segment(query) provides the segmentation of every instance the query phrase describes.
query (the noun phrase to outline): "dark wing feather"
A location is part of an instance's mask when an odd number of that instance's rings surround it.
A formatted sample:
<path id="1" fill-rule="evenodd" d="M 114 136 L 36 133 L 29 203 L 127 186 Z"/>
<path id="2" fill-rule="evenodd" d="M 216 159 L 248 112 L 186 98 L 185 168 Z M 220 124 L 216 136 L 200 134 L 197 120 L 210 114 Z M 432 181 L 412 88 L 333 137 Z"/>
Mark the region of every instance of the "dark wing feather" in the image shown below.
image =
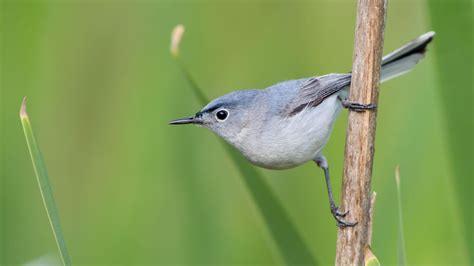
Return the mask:
<path id="1" fill-rule="evenodd" d="M 286 116 L 291 116 L 295 115 L 300 112 L 306 108 L 315 107 L 317 106 L 327 98 L 350 84 L 351 76 L 350 72 L 347 74 L 329 74 L 324 76 L 316 77 L 309 78 L 299 89 L 298 95 L 285 107 L 286 113 L 285 111 Z"/>

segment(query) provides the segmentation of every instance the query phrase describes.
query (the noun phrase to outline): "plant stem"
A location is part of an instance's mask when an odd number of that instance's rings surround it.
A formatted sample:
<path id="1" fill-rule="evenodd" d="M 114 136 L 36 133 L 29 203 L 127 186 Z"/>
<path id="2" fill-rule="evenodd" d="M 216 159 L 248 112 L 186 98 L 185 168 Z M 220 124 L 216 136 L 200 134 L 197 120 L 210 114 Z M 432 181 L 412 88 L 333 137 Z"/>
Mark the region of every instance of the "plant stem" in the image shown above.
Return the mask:
<path id="1" fill-rule="evenodd" d="M 359 222 L 356 226 L 352 227 L 339 228 L 338 233 L 336 256 L 336 265 L 363 265 L 365 250 L 369 248 L 371 191 L 371 180 L 374 150 L 374 144 L 376 124 L 376 109 L 361 112 L 349 111 L 345 151 L 344 172 L 342 188 L 342 199 L 341 204 L 342 210 L 349 210 L 347 220 Z M 378 98 L 383 41 L 384 24 L 386 9 L 386 0 L 358 0 L 358 6 L 355 39 L 355 45 L 353 55 L 353 67 L 350 94 L 349 101 L 365 104 L 377 104 Z"/>

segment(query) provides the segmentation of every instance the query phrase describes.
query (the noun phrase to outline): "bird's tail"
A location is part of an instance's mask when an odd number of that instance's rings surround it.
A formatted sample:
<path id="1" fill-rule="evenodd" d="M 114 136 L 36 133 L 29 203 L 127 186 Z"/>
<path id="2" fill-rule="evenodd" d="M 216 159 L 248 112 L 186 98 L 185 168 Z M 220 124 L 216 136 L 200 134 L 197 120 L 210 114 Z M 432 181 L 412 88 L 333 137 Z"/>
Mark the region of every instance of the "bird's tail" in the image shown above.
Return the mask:
<path id="1" fill-rule="evenodd" d="M 409 71 L 423 58 L 426 51 L 426 47 L 432 40 L 436 32 L 431 31 L 424 34 L 407 44 L 387 55 L 383 57 L 382 61 L 381 74 L 381 82 L 383 82 L 396 77 L 400 75 L 404 74 Z"/>

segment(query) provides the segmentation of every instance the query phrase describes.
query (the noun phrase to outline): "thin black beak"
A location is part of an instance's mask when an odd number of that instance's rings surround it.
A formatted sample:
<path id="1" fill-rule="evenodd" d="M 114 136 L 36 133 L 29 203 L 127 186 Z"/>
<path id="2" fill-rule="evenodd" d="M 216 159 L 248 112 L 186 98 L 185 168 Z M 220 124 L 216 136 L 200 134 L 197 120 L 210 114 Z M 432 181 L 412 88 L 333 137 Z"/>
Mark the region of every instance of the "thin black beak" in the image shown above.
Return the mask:
<path id="1" fill-rule="evenodd" d="M 182 118 L 173 120 L 169 122 L 170 125 L 174 125 L 191 124 L 197 124 L 199 123 L 195 117 L 190 117 L 186 118 Z"/>

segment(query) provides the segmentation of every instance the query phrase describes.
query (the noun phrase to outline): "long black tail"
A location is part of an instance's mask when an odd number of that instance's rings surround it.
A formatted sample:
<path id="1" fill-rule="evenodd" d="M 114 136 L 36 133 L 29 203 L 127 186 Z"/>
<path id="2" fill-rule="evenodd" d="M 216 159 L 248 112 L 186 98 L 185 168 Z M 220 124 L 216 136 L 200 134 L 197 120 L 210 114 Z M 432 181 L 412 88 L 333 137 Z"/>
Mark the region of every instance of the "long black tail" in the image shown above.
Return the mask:
<path id="1" fill-rule="evenodd" d="M 426 47 L 433 39 L 435 32 L 431 31 L 424 34 L 407 44 L 387 55 L 383 57 L 382 61 L 381 78 L 381 82 L 383 82 L 408 72 L 423 58 L 426 51 Z"/>

